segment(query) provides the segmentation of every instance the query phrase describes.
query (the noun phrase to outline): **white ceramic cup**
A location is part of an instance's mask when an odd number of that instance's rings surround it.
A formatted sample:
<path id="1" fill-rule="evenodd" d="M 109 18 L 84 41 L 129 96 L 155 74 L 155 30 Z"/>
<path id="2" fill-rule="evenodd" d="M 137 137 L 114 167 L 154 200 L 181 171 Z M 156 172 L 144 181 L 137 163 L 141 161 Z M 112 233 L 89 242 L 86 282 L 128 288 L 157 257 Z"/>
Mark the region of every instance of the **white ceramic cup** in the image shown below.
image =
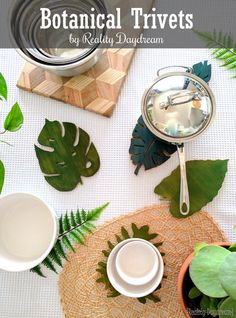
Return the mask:
<path id="1" fill-rule="evenodd" d="M 137 238 L 131 238 L 121 242 L 114 247 L 109 255 L 107 265 L 107 275 L 112 286 L 121 294 L 128 297 L 137 298 L 143 297 L 148 295 L 155 291 L 160 284 L 162 280 L 164 272 L 164 263 L 161 255 L 158 249 L 151 243 L 145 240 Z M 145 257 L 147 257 L 149 261 L 148 266 L 143 266 Z M 139 266 L 135 266 L 135 261 L 140 261 Z M 140 252 L 140 255 L 134 255 Z M 141 269 L 138 274 L 139 269 Z"/>
<path id="2" fill-rule="evenodd" d="M 38 265 L 47 257 L 54 245 L 58 235 L 58 224 L 56 215 L 52 208 L 36 196 L 29 193 L 17 192 L 0 197 L 0 269 L 13 272 L 24 271 L 32 268 Z"/>
<path id="3" fill-rule="evenodd" d="M 156 252 L 153 247 L 149 245 L 146 241 L 131 241 L 121 247 L 118 252 L 116 256 L 116 269 L 118 273 L 123 280 L 129 284 L 138 286 L 146 284 L 150 282 L 154 278 L 158 271 L 159 264 L 159 260 Z"/>

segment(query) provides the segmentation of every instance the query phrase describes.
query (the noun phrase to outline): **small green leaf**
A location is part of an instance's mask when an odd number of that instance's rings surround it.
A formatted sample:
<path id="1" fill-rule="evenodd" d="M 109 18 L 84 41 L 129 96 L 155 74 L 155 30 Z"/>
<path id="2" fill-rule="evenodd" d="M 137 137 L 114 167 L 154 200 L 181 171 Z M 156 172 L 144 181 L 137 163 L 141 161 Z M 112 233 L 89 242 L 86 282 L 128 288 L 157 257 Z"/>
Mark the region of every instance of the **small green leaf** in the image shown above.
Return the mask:
<path id="1" fill-rule="evenodd" d="M 121 233 L 124 239 L 129 239 L 130 237 L 130 236 L 127 230 L 123 227 L 121 229 Z"/>
<path id="2" fill-rule="evenodd" d="M 73 246 L 67 236 L 64 236 L 62 239 L 63 242 L 68 249 L 74 252 L 75 252 L 75 250 Z"/>
<path id="3" fill-rule="evenodd" d="M 236 300 L 235 300 L 230 297 L 229 297 L 224 300 L 219 308 L 219 318 L 227 318 L 231 317 L 235 318 L 236 308 Z"/>
<path id="4" fill-rule="evenodd" d="M 58 266 L 62 267 L 62 263 L 60 255 L 59 256 L 56 250 L 57 249 L 52 249 L 52 250 L 49 255 L 49 256 L 53 262 L 55 262 Z"/>
<path id="5" fill-rule="evenodd" d="M 204 295 L 203 295 L 200 302 L 200 308 L 203 309 L 201 310 L 205 312 L 205 314 L 208 312 L 210 303 L 210 298 L 208 296 Z"/>
<path id="6" fill-rule="evenodd" d="M 225 259 L 220 268 L 220 273 L 219 278 L 222 286 L 227 293 L 232 299 L 236 300 L 236 253 L 230 253 Z"/>
<path id="7" fill-rule="evenodd" d="M 59 234 L 62 235 L 64 231 L 63 226 L 63 215 L 61 215 L 59 219 Z"/>
<path id="8" fill-rule="evenodd" d="M 23 123 L 24 120 L 23 115 L 19 106 L 18 103 L 15 103 L 6 118 L 4 124 L 4 129 L 7 131 L 11 132 L 15 132 L 19 130 L 22 127 Z"/>
<path id="9" fill-rule="evenodd" d="M 210 297 L 219 298 L 226 297 L 227 295 L 226 291 L 223 288 L 220 281 L 220 276 L 221 266 L 230 252 L 226 249 L 220 246 L 210 245 L 202 248 L 194 257 L 190 265 L 189 271 L 191 279 L 196 287 L 205 295 Z"/>
<path id="10" fill-rule="evenodd" d="M 107 241 L 108 246 L 110 249 L 111 251 L 114 247 L 114 245 L 110 242 L 112 241 Z"/>
<path id="11" fill-rule="evenodd" d="M 3 77 L 2 73 L 0 73 L 0 99 L 1 101 L 3 97 L 6 101 L 7 100 L 8 90 L 7 91 L 7 86 L 4 76 Z"/>
<path id="12" fill-rule="evenodd" d="M 218 193 L 223 183 L 227 170 L 228 160 L 195 160 L 193 161 L 188 161 L 186 164 L 188 183 L 190 199 L 190 213 L 187 215 L 189 216 L 198 211 L 208 203 L 211 202 Z M 173 216 L 179 218 L 188 217 L 182 215 L 179 210 L 180 181 L 180 173 L 179 167 L 176 169 L 155 188 L 154 192 L 160 196 L 164 199 L 170 200 L 170 211 Z"/>
<path id="13" fill-rule="evenodd" d="M 46 278 L 46 277 L 43 273 L 40 266 L 39 265 L 35 267 L 31 269 L 30 268 L 30 272 L 34 273 L 40 276 L 41 277 Z"/>
<path id="14" fill-rule="evenodd" d="M 71 226 L 74 227 L 77 225 L 75 216 L 72 210 L 70 216 Z"/>
<path id="15" fill-rule="evenodd" d="M 54 266 L 52 261 L 51 261 L 49 257 L 47 257 L 42 263 L 42 264 L 52 271 L 56 273 L 57 273 L 55 266 Z"/>
<path id="16" fill-rule="evenodd" d="M 4 183 L 5 175 L 5 170 L 3 162 L 0 160 L 0 192 L 1 194 Z"/>
<path id="17" fill-rule="evenodd" d="M 219 300 L 216 298 L 210 298 L 209 310 L 209 314 L 210 312 L 211 316 L 216 317 L 218 317 L 218 304 Z"/>
<path id="18" fill-rule="evenodd" d="M 62 244 L 61 240 L 57 240 L 56 245 L 55 243 L 55 248 L 57 252 L 60 256 L 66 260 L 68 260 L 66 254 L 62 245 Z"/>
<path id="19" fill-rule="evenodd" d="M 232 244 L 229 248 L 229 251 L 234 252 L 236 252 L 236 243 Z"/>
<path id="20" fill-rule="evenodd" d="M 63 230 L 66 232 L 70 230 L 71 228 L 70 222 L 67 211 L 63 218 Z"/>
<path id="21" fill-rule="evenodd" d="M 194 286 L 194 288 L 193 286 L 189 292 L 188 297 L 191 299 L 195 299 L 202 295 L 202 293 L 198 288 Z"/>

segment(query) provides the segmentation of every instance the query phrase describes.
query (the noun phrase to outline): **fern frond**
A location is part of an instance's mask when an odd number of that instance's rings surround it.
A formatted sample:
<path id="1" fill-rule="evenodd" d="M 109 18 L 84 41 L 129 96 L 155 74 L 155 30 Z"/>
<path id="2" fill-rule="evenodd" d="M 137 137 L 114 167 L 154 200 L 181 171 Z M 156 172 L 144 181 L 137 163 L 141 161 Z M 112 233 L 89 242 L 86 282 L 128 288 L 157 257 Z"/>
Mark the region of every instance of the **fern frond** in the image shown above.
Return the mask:
<path id="1" fill-rule="evenodd" d="M 213 33 L 208 32 L 204 32 L 194 31 L 197 35 L 205 41 L 207 47 L 212 49 L 212 56 L 217 59 L 223 62 L 221 66 L 227 69 L 228 70 L 232 70 L 236 69 L 236 44 L 233 40 L 231 34 L 227 33 L 223 34 L 222 32 L 217 33 L 214 29 Z"/>
<path id="2" fill-rule="evenodd" d="M 74 245 L 77 244 L 84 244 L 87 234 L 91 234 L 96 227 L 93 223 L 95 221 L 99 218 L 104 209 L 107 207 L 108 203 L 104 205 L 88 212 L 79 209 L 75 212 L 71 211 L 70 213 L 67 212 L 59 218 L 59 235 L 56 243 L 54 247 L 51 251 L 47 258 L 43 261 L 41 265 L 43 265 L 53 272 L 57 273 L 56 266 L 63 267 L 63 261 L 66 260 L 67 262 L 67 252 L 69 251 L 76 252 Z M 41 266 L 37 266 L 31 270 L 33 272 L 37 274 L 42 277 L 45 277 L 41 269 Z"/>

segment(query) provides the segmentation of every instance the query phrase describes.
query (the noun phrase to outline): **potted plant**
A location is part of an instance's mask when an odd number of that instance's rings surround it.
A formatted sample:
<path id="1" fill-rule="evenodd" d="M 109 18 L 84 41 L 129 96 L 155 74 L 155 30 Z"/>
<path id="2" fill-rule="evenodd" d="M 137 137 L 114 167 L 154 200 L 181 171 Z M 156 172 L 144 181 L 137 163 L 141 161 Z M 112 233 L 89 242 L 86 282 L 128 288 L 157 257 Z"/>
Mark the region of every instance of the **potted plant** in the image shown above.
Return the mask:
<path id="1" fill-rule="evenodd" d="M 187 318 L 198 317 L 205 317 L 209 318 L 214 317 L 223 318 L 236 317 L 236 244 L 231 245 L 228 243 L 219 243 L 209 244 L 201 243 L 196 245 L 195 250 L 185 261 L 180 271 L 178 279 L 178 289 L 179 299 L 184 313 Z"/>

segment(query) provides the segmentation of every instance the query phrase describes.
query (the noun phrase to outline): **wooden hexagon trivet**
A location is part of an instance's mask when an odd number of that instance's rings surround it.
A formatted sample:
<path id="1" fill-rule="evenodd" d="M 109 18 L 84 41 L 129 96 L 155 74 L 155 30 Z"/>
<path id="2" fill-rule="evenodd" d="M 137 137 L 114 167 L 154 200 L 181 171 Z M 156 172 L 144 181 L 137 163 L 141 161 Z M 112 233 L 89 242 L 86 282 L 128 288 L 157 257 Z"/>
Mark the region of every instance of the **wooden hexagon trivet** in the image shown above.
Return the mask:
<path id="1" fill-rule="evenodd" d="M 107 117 L 111 116 L 115 108 L 123 84 L 126 78 L 132 59 L 134 55 L 135 49 L 123 49 L 105 49 L 97 64 L 84 74 L 69 78 L 57 76 L 46 71 L 31 64 L 27 63 L 24 68 L 17 83 L 17 87 L 27 91 L 41 95 L 70 104 L 96 113 Z"/>
<path id="2" fill-rule="evenodd" d="M 191 217 L 184 219 L 178 219 L 171 216 L 167 205 L 154 205 L 120 217 L 98 228 L 86 241 L 86 245 L 76 247 L 76 253 L 69 254 L 69 262 L 65 263 L 63 270 L 60 275 L 59 286 L 60 297 L 65 317 L 68 318 L 137 318 L 181 318 L 184 316 L 178 303 L 177 282 L 178 274 L 182 264 L 187 257 L 193 250 L 194 245 L 198 242 L 204 241 L 208 243 L 216 241 L 226 241 L 226 237 L 209 214 L 202 212 L 197 213 Z M 127 229 L 131 229 L 131 223 L 135 223 L 137 226 L 150 225 L 150 232 L 159 234 L 158 239 L 164 243 L 159 250 L 165 253 L 164 259 L 165 263 L 165 274 L 167 278 L 163 280 L 161 289 L 156 292 L 161 301 L 156 304 L 148 300 L 145 305 L 140 303 L 135 299 L 119 296 L 115 298 L 107 298 L 107 292 L 104 288 L 103 284 L 96 283 L 96 279 L 100 276 L 96 270 L 98 262 L 105 259 L 101 251 L 107 247 L 107 240 L 114 240 L 114 235 L 120 232 L 122 225 Z"/>

